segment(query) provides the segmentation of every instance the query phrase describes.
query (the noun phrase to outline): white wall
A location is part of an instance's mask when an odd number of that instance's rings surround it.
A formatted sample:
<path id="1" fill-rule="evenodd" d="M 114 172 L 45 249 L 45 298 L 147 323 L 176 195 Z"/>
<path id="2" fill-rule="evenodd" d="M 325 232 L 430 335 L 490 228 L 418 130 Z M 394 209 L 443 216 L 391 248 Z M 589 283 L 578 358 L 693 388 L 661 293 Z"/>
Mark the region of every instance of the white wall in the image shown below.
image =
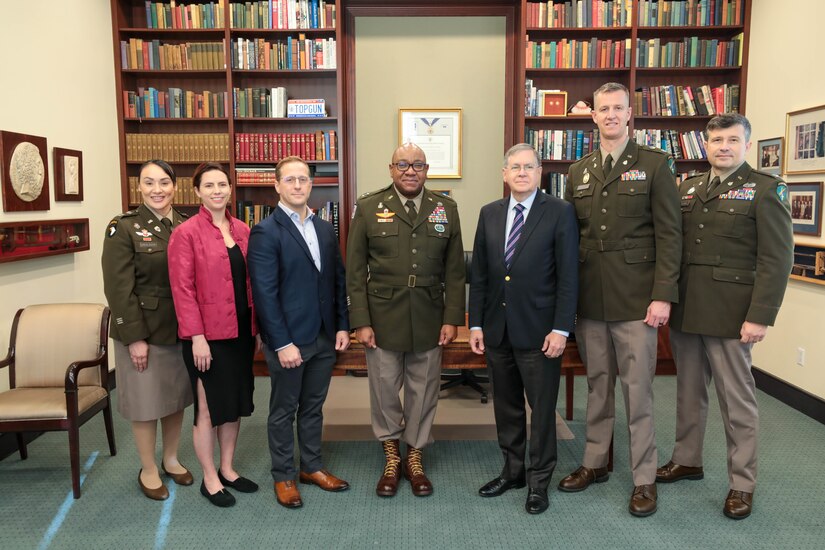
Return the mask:
<path id="1" fill-rule="evenodd" d="M 756 166 L 756 141 L 785 135 L 785 113 L 825 104 L 825 72 L 821 56 L 823 51 L 822 24 L 825 19 L 825 3 L 820 0 L 796 0 L 785 2 L 754 0 L 751 28 L 746 114 L 753 125 L 753 147 L 747 161 Z M 776 326 L 769 330 L 767 340 L 754 348 L 753 360 L 756 367 L 825 400 L 825 329 L 822 313 L 825 309 L 825 287 L 792 280 L 789 284 L 784 303 L 777 319 Z M 787 181 L 824 181 L 825 173 L 800 176 L 787 176 Z M 825 245 L 825 238 L 807 238 L 796 236 L 797 243 Z M 796 365 L 797 347 L 805 348 L 807 357 L 804 368 Z"/>
<path id="2" fill-rule="evenodd" d="M 12 317 L 18 308 L 35 303 L 81 301 L 104 302 L 100 264 L 101 247 L 105 228 L 111 216 L 120 211 L 120 200 L 115 93 L 110 3 L 103 0 L 62 0 L 45 2 L 3 2 L 0 9 L 0 129 L 45 137 L 47 141 L 51 202 L 50 211 L 0 214 L 0 222 L 89 217 L 91 250 L 72 254 L 0 264 L 0 356 L 6 354 Z M 83 151 L 84 202 L 55 202 L 52 150 L 56 146 Z M 5 368 L 0 374 L 0 390 L 8 388 L 8 374 Z M 50 334 L 42 334 L 44 346 L 49 344 Z"/>

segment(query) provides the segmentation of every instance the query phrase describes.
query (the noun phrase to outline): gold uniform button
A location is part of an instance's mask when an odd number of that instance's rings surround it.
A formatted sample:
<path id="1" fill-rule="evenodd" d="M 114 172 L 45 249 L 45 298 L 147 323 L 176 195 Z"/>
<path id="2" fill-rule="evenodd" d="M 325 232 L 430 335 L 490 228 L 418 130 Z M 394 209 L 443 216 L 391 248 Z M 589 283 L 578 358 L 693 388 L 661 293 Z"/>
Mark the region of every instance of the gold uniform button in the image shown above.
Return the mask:
<path id="1" fill-rule="evenodd" d="M 606 214 L 607 213 L 607 209 L 606 208 L 602 208 L 601 211 L 602 214 Z"/>
<path id="2" fill-rule="evenodd" d="M 734 213 L 734 209 L 732 208 L 730 209 L 729 210 L 730 213 Z"/>
<path id="3" fill-rule="evenodd" d="M 502 302 L 502 306 L 505 307 L 506 307 L 506 302 Z"/>
<path id="4" fill-rule="evenodd" d="M 411 236 L 412 238 L 416 238 L 417 237 L 417 233 L 412 233 Z"/>
<path id="5" fill-rule="evenodd" d="M 701 244 L 701 242 L 702 242 L 700 238 L 697 238 L 695 241 L 696 244 Z"/>
<path id="6" fill-rule="evenodd" d="M 632 193 L 636 191 L 635 190 L 634 188 L 630 188 L 630 192 Z"/>
<path id="7" fill-rule="evenodd" d="M 608 196 L 608 192 L 607 191 L 603 191 L 602 194 L 602 196 L 606 197 Z"/>
<path id="8" fill-rule="evenodd" d="M 382 231 L 382 235 L 386 235 L 386 232 L 384 231 Z"/>
<path id="9" fill-rule="evenodd" d="M 703 213 L 708 213 L 709 209 L 708 211 L 708 208 L 703 208 Z"/>
<path id="10" fill-rule="evenodd" d="M 416 254 L 417 253 L 417 249 L 414 248 L 411 250 L 412 254 Z"/>
<path id="11" fill-rule="evenodd" d="M 704 229 L 704 224 L 702 223 L 701 222 L 698 226 L 699 229 Z"/>
<path id="12" fill-rule="evenodd" d="M 601 225 L 600 228 L 601 231 L 605 231 L 607 228 L 607 226 L 605 225 Z"/>
<path id="13" fill-rule="evenodd" d="M 505 277 L 505 281 L 510 281 L 510 279 L 511 279 L 509 275 L 508 275 L 506 276 Z"/>
<path id="14" fill-rule="evenodd" d="M 412 264 L 412 268 L 415 269 L 417 269 L 418 265 L 417 267 L 417 264 Z"/>

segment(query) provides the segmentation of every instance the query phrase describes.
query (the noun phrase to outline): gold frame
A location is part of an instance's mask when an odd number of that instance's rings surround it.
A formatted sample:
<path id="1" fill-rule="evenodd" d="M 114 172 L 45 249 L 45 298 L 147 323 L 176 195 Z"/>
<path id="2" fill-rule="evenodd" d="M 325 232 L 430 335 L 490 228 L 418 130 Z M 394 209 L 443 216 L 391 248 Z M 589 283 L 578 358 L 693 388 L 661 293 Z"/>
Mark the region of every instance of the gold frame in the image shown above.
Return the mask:
<path id="1" fill-rule="evenodd" d="M 444 109 L 414 109 L 400 108 L 398 112 L 398 146 L 410 141 L 421 147 L 427 155 L 427 160 L 430 166 L 428 172 L 428 179 L 458 179 L 462 177 L 462 109 L 458 108 Z M 438 121 L 443 123 L 437 127 Z M 420 121 L 421 125 L 416 124 Z"/>
<path id="2" fill-rule="evenodd" d="M 815 150 L 811 152 L 814 156 L 808 159 L 797 159 L 791 158 L 791 154 L 797 147 L 796 135 L 792 135 L 791 130 L 792 125 L 808 124 L 821 125 L 817 132 L 825 132 L 825 105 L 814 107 L 786 113 L 785 145 L 785 159 L 784 166 L 785 174 L 812 174 L 825 172 L 825 157 L 816 157 L 816 143 L 812 144 Z M 823 139 L 821 135 L 813 137 L 815 142 L 817 137 Z M 804 165 L 799 167 L 800 163 Z"/>

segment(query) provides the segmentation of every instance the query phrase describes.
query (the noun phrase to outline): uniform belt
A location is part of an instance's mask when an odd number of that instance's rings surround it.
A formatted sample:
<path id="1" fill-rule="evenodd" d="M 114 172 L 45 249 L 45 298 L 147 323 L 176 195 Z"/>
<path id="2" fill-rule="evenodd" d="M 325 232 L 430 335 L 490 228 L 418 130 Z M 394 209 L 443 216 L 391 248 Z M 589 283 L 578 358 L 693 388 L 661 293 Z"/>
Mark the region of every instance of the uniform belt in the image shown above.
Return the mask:
<path id="1" fill-rule="evenodd" d="M 149 296 L 161 298 L 172 298 L 172 292 L 170 287 L 146 286 L 137 286 L 133 292 L 138 296 Z"/>
<path id="2" fill-rule="evenodd" d="M 582 238 L 580 241 L 580 247 L 586 249 L 602 251 L 613 251 L 644 247 L 656 246 L 654 238 L 628 238 L 616 241 L 610 241 L 598 239 L 590 239 Z"/>
<path id="3" fill-rule="evenodd" d="M 683 257 L 683 264 L 702 265 L 724 267 L 747 270 L 755 270 L 755 263 L 752 261 L 740 261 L 722 258 L 720 255 L 704 254 L 699 254 L 686 252 Z"/>
<path id="4" fill-rule="evenodd" d="M 421 287 L 428 287 L 440 285 L 442 282 L 440 276 L 430 275 L 392 275 L 376 273 L 370 274 L 370 282 L 392 286 Z"/>

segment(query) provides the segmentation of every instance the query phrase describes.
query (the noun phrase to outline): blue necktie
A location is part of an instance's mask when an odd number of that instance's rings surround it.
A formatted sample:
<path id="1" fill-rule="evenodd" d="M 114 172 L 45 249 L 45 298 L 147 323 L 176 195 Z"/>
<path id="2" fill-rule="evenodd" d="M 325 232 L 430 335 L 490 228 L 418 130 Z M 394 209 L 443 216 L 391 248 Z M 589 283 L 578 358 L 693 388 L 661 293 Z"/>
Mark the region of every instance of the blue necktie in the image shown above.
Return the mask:
<path id="1" fill-rule="evenodd" d="M 507 268 L 510 268 L 517 243 L 521 235 L 525 220 L 523 214 L 525 207 L 521 204 L 516 204 L 515 207 L 516 211 L 511 229 L 506 244 L 504 261 Z"/>

